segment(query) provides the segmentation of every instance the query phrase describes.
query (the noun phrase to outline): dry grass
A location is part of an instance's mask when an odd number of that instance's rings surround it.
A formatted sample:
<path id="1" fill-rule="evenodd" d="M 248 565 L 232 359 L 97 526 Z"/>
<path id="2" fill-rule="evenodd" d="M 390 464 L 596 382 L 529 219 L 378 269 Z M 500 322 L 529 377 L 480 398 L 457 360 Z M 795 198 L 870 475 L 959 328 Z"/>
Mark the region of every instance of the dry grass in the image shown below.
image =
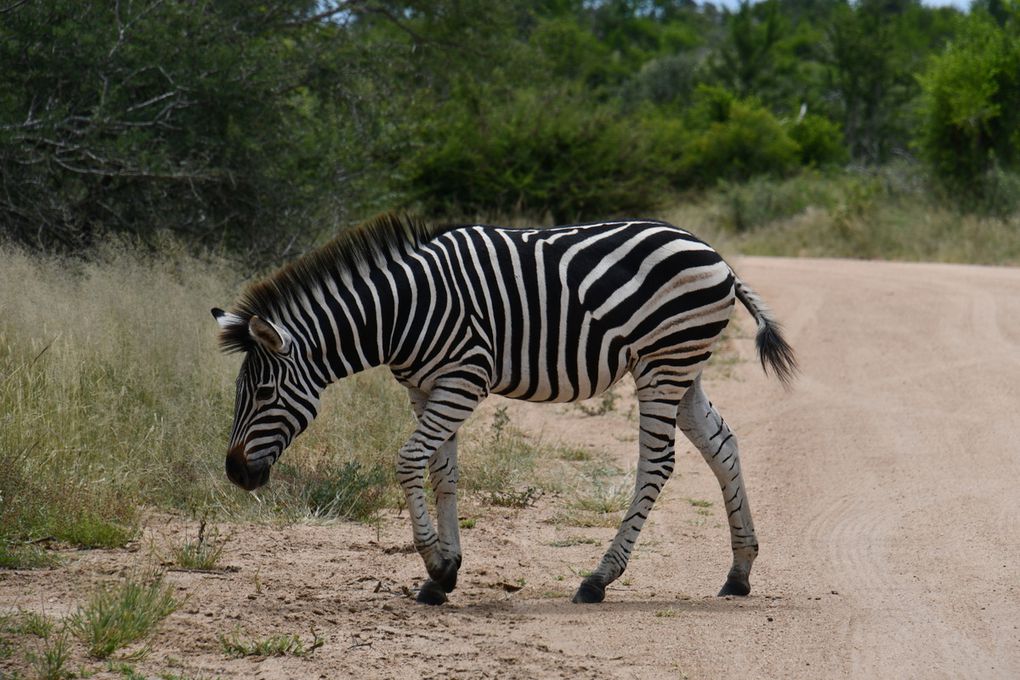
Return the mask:
<path id="1" fill-rule="evenodd" d="M 270 485 L 253 494 L 230 485 L 223 472 L 223 455 L 233 411 L 234 381 L 241 357 L 220 354 L 210 307 L 230 305 L 243 283 L 222 261 L 189 257 L 171 244 L 158 256 L 116 243 L 101 250 L 88 262 L 42 258 L 0 245 L 0 289 L 19 293 L 0 297 L 0 450 L 5 452 L 5 472 L 0 477 L 0 568 L 46 567 L 55 561 L 43 548 L 55 542 L 82 547 L 122 547 L 137 536 L 143 507 L 176 509 L 194 516 L 223 520 L 294 521 L 306 518 L 344 518 L 369 521 L 384 507 L 398 507 L 403 498 L 392 473 L 394 456 L 415 426 L 407 396 L 385 369 L 373 369 L 327 388 L 319 417 L 277 463 Z M 462 486 L 499 504 L 528 505 L 538 492 L 529 482 L 540 447 L 509 422 L 504 410 L 493 421 L 469 423 L 462 436 Z M 177 563 L 214 563 L 218 556 L 202 543 L 182 547 Z"/>
<path id="2" fill-rule="evenodd" d="M 784 180 L 759 178 L 740 185 L 726 185 L 668 210 L 660 217 L 691 230 L 728 254 L 831 257 L 990 264 L 1020 264 L 1020 214 L 993 210 L 985 214 L 962 212 L 948 199 L 935 196 L 926 180 L 913 165 L 895 165 L 883 168 L 830 175 L 809 172 Z"/>

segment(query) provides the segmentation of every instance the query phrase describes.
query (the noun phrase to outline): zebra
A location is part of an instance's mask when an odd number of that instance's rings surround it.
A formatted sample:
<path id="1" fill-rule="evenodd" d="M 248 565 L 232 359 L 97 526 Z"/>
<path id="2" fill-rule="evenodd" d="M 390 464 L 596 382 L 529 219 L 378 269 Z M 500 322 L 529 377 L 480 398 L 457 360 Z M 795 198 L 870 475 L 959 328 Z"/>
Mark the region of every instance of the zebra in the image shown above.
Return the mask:
<path id="1" fill-rule="evenodd" d="M 732 564 L 719 595 L 747 595 L 758 544 L 741 472 L 736 438 L 702 389 L 701 373 L 739 300 L 757 322 L 756 344 L 762 367 L 788 386 L 797 370 L 795 356 L 768 307 L 715 250 L 689 232 L 659 220 L 626 220 L 535 229 L 436 225 L 388 213 L 349 231 L 248 287 L 230 313 L 214 307 L 221 350 L 245 354 L 236 383 L 236 404 L 225 464 L 227 478 L 248 491 L 267 483 L 272 465 L 315 417 L 326 385 L 373 366 L 385 365 L 407 391 L 418 424 L 396 456 L 396 476 L 407 500 L 413 540 L 428 574 L 416 597 L 423 604 L 443 604 L 454 589 L 462 560 L 457 509 L 457 431 L 488 394 L 539 402 L 570 402 L 598 396 L 629 373 L 633 377 L 639 409 L 639 458 L 634 495 L 616 535 L 597 567 L 579 584 L 573 603 L 601 603 L 607 586 L 622 575 L 644 521 L 674 469 L 674 443 L 677 426 L 702 454 L 721 485 L 731 536 Z M 436 527 L 428 512 L 425 490 L 426 468 L 436 501 Z"/>

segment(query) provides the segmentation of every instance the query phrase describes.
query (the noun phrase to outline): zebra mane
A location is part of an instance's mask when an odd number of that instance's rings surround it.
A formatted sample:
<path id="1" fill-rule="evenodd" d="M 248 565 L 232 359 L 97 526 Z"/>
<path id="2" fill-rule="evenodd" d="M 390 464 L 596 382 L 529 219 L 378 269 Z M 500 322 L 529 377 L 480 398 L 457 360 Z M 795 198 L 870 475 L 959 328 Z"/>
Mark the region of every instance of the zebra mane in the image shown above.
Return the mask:
<path id="1" fill-rule="evenodd" d="M 221 350 L 228 353 L 250 351 L 255 343 L 247 328 L 251 317 L 256 315 L 272 321 L 281 308 L 299 297 L 303 291 L 309 291 L 326 279 L 354 269 L 391 250 L 405 245 L 418 246 L 451 229 L 455 225 L 434 225 L 413 217 L 386 212 L 354 228 L 342 232 L 322 246 L 305 254 L 274 272 L 248 286 L 232 310 L 235 318 L 220 331 L 219 342 Z"/>

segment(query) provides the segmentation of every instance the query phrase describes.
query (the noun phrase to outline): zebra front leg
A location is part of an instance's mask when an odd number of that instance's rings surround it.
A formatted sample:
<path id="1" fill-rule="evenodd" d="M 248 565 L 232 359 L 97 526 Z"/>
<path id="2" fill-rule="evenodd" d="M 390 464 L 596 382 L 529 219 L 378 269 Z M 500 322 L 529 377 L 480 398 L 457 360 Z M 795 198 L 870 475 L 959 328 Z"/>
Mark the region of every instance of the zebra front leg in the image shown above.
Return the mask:
<path id="1" fill-rule="evenodd" d="M 699 376 L 681 401 L 678 411 L 678 423 L 680 428 L 702 454 L 714 473 L 721 487 L 730 530 L 733 561 L 725 583 L 718 595 L 748 595 L 750 591 L 749 575 L 754 561 L 758 553 L 758 544 L 751 515 L 750 507 L 743 484 L 736 438 L 702 390 Z"/>
<path id="2" fill-rule="evenodd" d="M 445 571 L 437 575 L 429 572 L 433 582 L 445 593 L 452 592 L 456 587 L 457 575 L 462 559 L 459 538 L 459 525 L 457 507 L 457 484 L 458 480 L 457 459 L 457 437 L 455 433 L 444 443 L 430 460 L 429 467 L 429 476 L 436 501 L 437 525 L 440 551 L 444 558 Z M 427 583 L 422 587 L 422 591 L 436 589 Z M 418 601 L 423 601 L 421 595 Z"/>
<path id="3" fill-rule="evenodd" d="M 626 568 L 629 557 L 642 527 L 662 488 L 674 469 L 674 444 L 676 424 L 677 399 L 639 392 L 640 422 L 639 457 L 634 496 L 616 536 L 595 571 L 583 580 L 573 599 L 573 603 L 599 603 L 604 599 L 606 586 L 620 576 Z"/>
<path id="4" fill-rule="evenodd" d="M 411 396 L 418 420 L 417 429 L 398 454 L 397 477 L 404 491 L 411 520 L 414 545 L 424 561 L 429 578 L 418 592 L 418 601 L 427 604 L 441 604 L 447 600 L 446 593 L 454 589 L 461 560 L 456 505 L 456 431 L 477 405 L 479 398 L 470 399 L 464 391 L 437 390 L 428 395 L 412 392 Z M 424 489 L 425 468 L 429 466 L 433 488 L 436 493 L 439 533 L 434 529 L 428 512 Z"/>

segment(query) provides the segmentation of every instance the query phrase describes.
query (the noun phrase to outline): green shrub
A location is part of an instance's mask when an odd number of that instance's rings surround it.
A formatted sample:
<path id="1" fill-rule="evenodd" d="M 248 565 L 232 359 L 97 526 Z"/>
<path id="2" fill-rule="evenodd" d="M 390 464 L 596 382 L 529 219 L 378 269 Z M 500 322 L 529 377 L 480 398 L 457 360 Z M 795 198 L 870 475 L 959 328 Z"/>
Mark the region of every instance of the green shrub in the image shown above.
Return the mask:
<path id="1" fill-rule="evenodd" d="M 706 187 L 720 180 L 742 181 L 758 175 L 786 176 L 799 165 L 800 148 L 772 114 L 752 100 L 740 100 L 722 88 L 701 86 L 698 90 L 697 101 L 689 116 L 692 135 L 684 147 L 679 179 L 682 185 Z"/>
<path id="2" fill-rule="evenodd" d="M 974 11 L 968 17 L 959 36 L 942 53 L 931 60 L 927 70 L 920 78 L 924 92 L 922 103 L 923 124 L 919 130 L 917 145 L 936 176 L 952 194 L 961 197 L 973 207 L 980 207 L 990 198 L 992 210 L 1002 208 L 1003 174 L 1020 170 L 1020 7 L 1014 3 L 1002 8 L 1007 13 L 1001 24 L 982 11 Z"/>
<path id="3" fill-rule="evenodd" d="M 841 126 L 822 116 L 809 114 L 788 127 L 788 135 L 800 147 L 799 160 L 801 165 L 809 167 L 819 167 L 843 164 L 849 159 L 849 154 L 844 142 Z"/>
<path id="4" fill-rule="evenodd" d="M 658 151 L 638 125 L 607 106 L 599 105 L 569 92 L 537 92 L 523 89 L 501 103 L 497 97 L 485 97 L 473 108 L 451 102 L 424 127 L 421 150 L 404 161 L 404 168 L 412 194 L 424 211 L 431 214 L 461 214 L 522 213 L 539 217 L 550 215 L 557 223 L 649 211 L 661 198 L 667 185 Z"/>
<path id="5" fill-rule="evenodd" d="M 851 180 L 836 182 L 820 173 L 808 171 L 793 177 L 779 180 L 766 177 L 757 177 L 743 183 L 723 183 L 706 197 L 707 203 L 712 206 L 713 226 L 726 231 L 741 233 L 759 228 L 778 220 L 789 218 L 813 208 L 825 211 L 836 209 L 842 200 L 844 188 Z"/>

